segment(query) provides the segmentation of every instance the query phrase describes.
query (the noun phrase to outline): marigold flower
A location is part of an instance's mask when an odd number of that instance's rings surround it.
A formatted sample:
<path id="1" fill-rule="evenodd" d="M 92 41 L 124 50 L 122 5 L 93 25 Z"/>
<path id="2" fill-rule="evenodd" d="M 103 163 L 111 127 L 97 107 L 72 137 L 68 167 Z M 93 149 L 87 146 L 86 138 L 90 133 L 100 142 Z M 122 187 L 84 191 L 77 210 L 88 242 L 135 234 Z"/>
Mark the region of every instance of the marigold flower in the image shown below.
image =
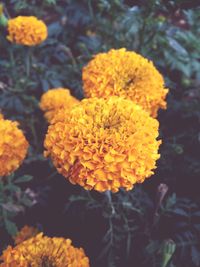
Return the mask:
<path id="1" fill-rule="evenodd" d="M 20 166 L 24 159 L 27 153 L 28 147 L 28 143 L 22 131 L 18 128 L 18 124 L 17 122 L 13 122 L 9 120 L 4 120 L 2 117 L 0 120 L 0 176 L 5 176 L 10 174 L 13 172 Z"/>
<path id="2" fill-rule="evenodd" d="M 63 88 L 56 88 L 54 89 L 48 90 L 47 92 L 42 95 L 40 103 L 40 108 L 45 112 L 45 116 L 48 122 L 51 123 L 51 122 L 56 114 L 57 114 L 58 110 L 63 108 L 64 109 L 67 111 L 69 111 L 72 107 L 78 103 L 79 103 L 79 100 L 78 100 L 72 96 L 71 95 L 69 89 Z"/>
<path id="3" fill-rule="evenodd" d="M 47 38 L 48 34 L 47 26 L 45 24 L 42 20 L 40 20 L 33 16 L 18 16 L 18 17 L 11 19 L 8 20 L 8 37 L 7 35 L 8 40 L 14 43 L 22 45 L 31 46 L 37 45 L 43 42 Z"/>
<path id="4" fill-rule="evenodd" d="M 156 140 L 158 133 L 158 121 L 149 116 L 147 112 L 143 111 L 141 107 L 128 100 L 114 96 L 107 99 L 101 99 L 95 98 L 82 100 L 81 103 L 73 108 L 67 117 L 64 113 L 62 118 L 61 113 L 58 122 L 49 126 L 44 145 L 46 149 L 45 156 L 50 156 L 59 173 L 69 179 L 71 183 L 80 185 L 89 190 L 94 189 L 101 192 L 111 190 L 116 193 L 120 187 L 130 190 L 135 183 L 141 183 L 146 178 L 153 174 L 152 170 L 156 168 L 156 160 L 159 158 L 158 149 L 161 142 Z"/>
<path id="5" fill-rule="evenodd" d="M 124 48 L 117 50 L 112 49 L 107 53 L 101 53 L 96 55 L 83 69 L 83 75 L 82 73 L 84 91 L 86 96 L 89 97 L 107 98 L 113 95 L 129 99 L 140 105 L 154 117 L 156 118 L 159 108 L 166 109 L 166 104 L 165 99 L 168 89 L 164 89 L 164 81 L 162 76 L 155 67 L 151 61 L 134 52 L 128 51 Z"/>
<path id="6" fill-rule="evenodd" d="M 17 245 L 28 239 L 33 237 L 37 235 L 39 231 L 38 230 L 37 228 L 31 227 L 26 225 L 16 234 L 17 235 L 13 237 L 15 244 L 16 245 Z"/>
<path id="7" fill-rule="evenodd" d="M 41 233 L 36 236 L 27 240 L 13 248 L 10 246 L 4 251 L 1 257 L 2 264 L 0 262 L 0 267 L 30 267 L 28 266 L 37 267 L 42 266 L 65 267 L 89 267 L 89 259 L 85 254 L 83 248 L 76 248 L 72 246 L 70 239 L 58 238 L 50 238 L 45 236 Z"/>

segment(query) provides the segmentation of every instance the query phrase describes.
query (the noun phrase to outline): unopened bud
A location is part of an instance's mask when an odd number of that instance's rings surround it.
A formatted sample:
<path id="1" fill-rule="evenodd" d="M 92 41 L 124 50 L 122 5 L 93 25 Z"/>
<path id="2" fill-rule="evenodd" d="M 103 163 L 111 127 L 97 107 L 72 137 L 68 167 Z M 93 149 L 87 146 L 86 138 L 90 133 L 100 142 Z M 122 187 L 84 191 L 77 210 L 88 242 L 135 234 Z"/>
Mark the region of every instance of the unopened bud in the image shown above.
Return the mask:
<path id="1" fill-rule="evenodd" d="M 175 251 L 176 247 L 176 245 L 174 241 L 170 239 L 166 240 L 164 240 L 162 247 L 162 258 L 161 267 L 166 267 L 169 262 L 171 259 Z"/>
<path id="2" fill-rule="evenodd" d="M 0 26 L 5 27 L 7 27 L 8 21 L 8 20 L 4 14 L 3 9 L 3 4 L 0 3 Z"/>
<path id="3" fill-rule="evenodd" d="M 157 202 L 159 206 L 161 205 L 166 194 L 168 190 L 168 186 L 165 184 L 163 183 L 158 186 L 157 195 Z"/>

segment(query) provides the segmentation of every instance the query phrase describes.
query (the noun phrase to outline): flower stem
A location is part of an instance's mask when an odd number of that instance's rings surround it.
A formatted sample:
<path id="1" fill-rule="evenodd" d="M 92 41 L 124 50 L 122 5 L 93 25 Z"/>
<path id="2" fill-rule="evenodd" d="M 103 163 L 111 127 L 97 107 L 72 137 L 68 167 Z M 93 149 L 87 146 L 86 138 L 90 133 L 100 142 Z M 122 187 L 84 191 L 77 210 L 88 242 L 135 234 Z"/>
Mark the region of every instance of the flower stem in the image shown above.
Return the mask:
<path id="1" fill-rule="evenodd" d="M 112 201 L 112 195 L 111 190 L 110 192 L 109 190 L 105 192 L 105 196 L 106 195 L 111 208 L 111 214 L 112 216 L 116 214 L 115 208 Z"/>
<path id="2" fill-rule="evenodd" d="M 31 58 L 32 52 L 31 54 L 31 49 L 28 47 L 26 51 L 25 59 L 26 73 L 27 78 L 29 78 L 31 70 Z"/>

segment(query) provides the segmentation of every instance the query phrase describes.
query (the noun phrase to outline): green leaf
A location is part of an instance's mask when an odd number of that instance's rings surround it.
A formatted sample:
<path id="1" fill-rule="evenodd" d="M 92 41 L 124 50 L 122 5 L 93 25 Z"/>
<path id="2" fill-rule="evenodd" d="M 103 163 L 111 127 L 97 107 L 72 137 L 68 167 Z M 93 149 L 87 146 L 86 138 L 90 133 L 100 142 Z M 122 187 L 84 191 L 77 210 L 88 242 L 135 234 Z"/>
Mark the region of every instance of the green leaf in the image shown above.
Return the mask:
<path id="1" fill-rule="evenodd" d="M 178 53 L 184 56 L 188 56 L 188 53 L 186 49 L 179 43 L 174 39 L 170 37 L 167 38 L 170 46 Z"/>
<path id="2" fill-rule="evenodd" d="M 25 176 L 18 177 L 15 181 L 15 183 L 22 183 L 31 181 L 33 177 L 30 175 L 23 175 Z"/>
<path id="3" fill-rule="evenodd" d="M 17 235 L 16 234 L 18 230 L 16 224 L 11 221 L 7 219 L 4 220 L 6 229 L 11 236 Z"/>
<path id="4" fill-rule="evenodd" d="M 56 4 L 56 0 L 46 0 L 46 3 L 50 5 L 55 5 Z"/>
<path id="5" fill-rule="evenodd" d="M 192 246 L 191 251 L 191 255 L 193 263 L 197 266 L 199 266 L 200 264 L 200 253 L 195 246 Z"/>

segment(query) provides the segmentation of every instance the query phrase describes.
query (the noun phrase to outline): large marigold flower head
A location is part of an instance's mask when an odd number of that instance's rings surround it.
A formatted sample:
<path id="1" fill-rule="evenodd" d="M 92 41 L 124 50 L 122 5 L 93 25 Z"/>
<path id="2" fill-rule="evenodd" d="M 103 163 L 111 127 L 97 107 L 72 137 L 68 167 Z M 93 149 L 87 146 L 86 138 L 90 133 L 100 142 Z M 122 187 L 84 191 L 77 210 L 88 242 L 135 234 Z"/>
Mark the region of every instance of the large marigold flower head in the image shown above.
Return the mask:
<path id="1" fill-rule="evenodd" d="M 37 45 L 41 43 L 47 39 L 48 33 L 47 27 L 43 21 L 36 18 L 37 17 L 31 16 L 19 16 L 15 18 L 13 18 L 8 20 L 8 37 L 7 35 L 8 40 L 14 43 L 27 46 L 32 46 Z"/>
<path id="2" fill-rule="evenodd" d="M 70 179 L 71 183 L 80 185 L 89 190 L 94 189 L 101 192 L 111 190 L 116 193 L 120 187 L 130 190 L 135 183 L 141 183 L 146 178 L 153 174 L 153 171 L 156 167 L 156 160 L 159 158 L 158 149 L 161 142 L 156 140 L 158 133 L 158 121 L 152 117 L 139 106 L 128 100 L 114 96 L 107 99 L 101 99 L 95 98 L 82 100 L 81 103 L 73 108 L 67 117 L 64 113 L 62 119 L 61 112 L 57 123 L 50 125 L 45 140 L 45 156 L 50 156 L 59 173 Z"/>
<path id="3" fill-rule="evenodd" d="M 70 239 L 59 238 L 53 237 L 55 238 L 46 237 L 41 233 L 36 236 L 27 240 L 13 248 L 10 246 L 2 253 L 0 267 L 30 267 L 28 266 L 37 267 L 42 266 L 65 267 L 89 267 L 89 259 L 85 254 L 83 248 L 77 248 L 73 247 Z"/>
<path id="4" fill-rule="evenodd" d="M 24 159 L 27 153 L 28 147 L 29 146 L 27 141 L 23 133 L 18 127 L 18 123 L 8 120 L 4 120 L 2 117 L 0 120 L 0 176 L 6 176 L 10 174 L 16 170 L 20 166 Z"/>
<path id="5" fill-rule="evenodd" d="M 63 88 L 57 88 L 49 90 L 41 96 L 40 107 L 45 113 L 45 117 L 50 124 L 54 117 L 57 113 L 59 109 L 65 109 L 65 111 L 70 111 L 71 108 L 78 103 L 79 103 L 79 100 L 78 100 L 71 95 L 69 89 Z"/>
<path id="6" fill-rule="evenodd" d="M 33 237 L 37 235 L 39 231 L 38 230 L 37 228 L 25 225 L 13 238 L 15 243 L 15 245 L 17 245 L 28 239 Z"/>
<path id="7" fill-rule="evenodd" d="M 107 98 L 113 95 L 123 97 L 131 100 L 143 107 L 143 109 L 149 112 L 155 118 L 160 107 L 161 108 L 166 109 L 166 103 L 165 99 L 168 89 L 164 89 L 164 81 L 162 76 L 155 67 L 152 62 L 137 53 L 130 51 L 126 51 L 126 48 L 115 50 L 113 49 L 106 53 L 99 53 L 84 67 L 82 76 L 83 80 L 83 86 L 86 97 L 90 97 Z"/>

